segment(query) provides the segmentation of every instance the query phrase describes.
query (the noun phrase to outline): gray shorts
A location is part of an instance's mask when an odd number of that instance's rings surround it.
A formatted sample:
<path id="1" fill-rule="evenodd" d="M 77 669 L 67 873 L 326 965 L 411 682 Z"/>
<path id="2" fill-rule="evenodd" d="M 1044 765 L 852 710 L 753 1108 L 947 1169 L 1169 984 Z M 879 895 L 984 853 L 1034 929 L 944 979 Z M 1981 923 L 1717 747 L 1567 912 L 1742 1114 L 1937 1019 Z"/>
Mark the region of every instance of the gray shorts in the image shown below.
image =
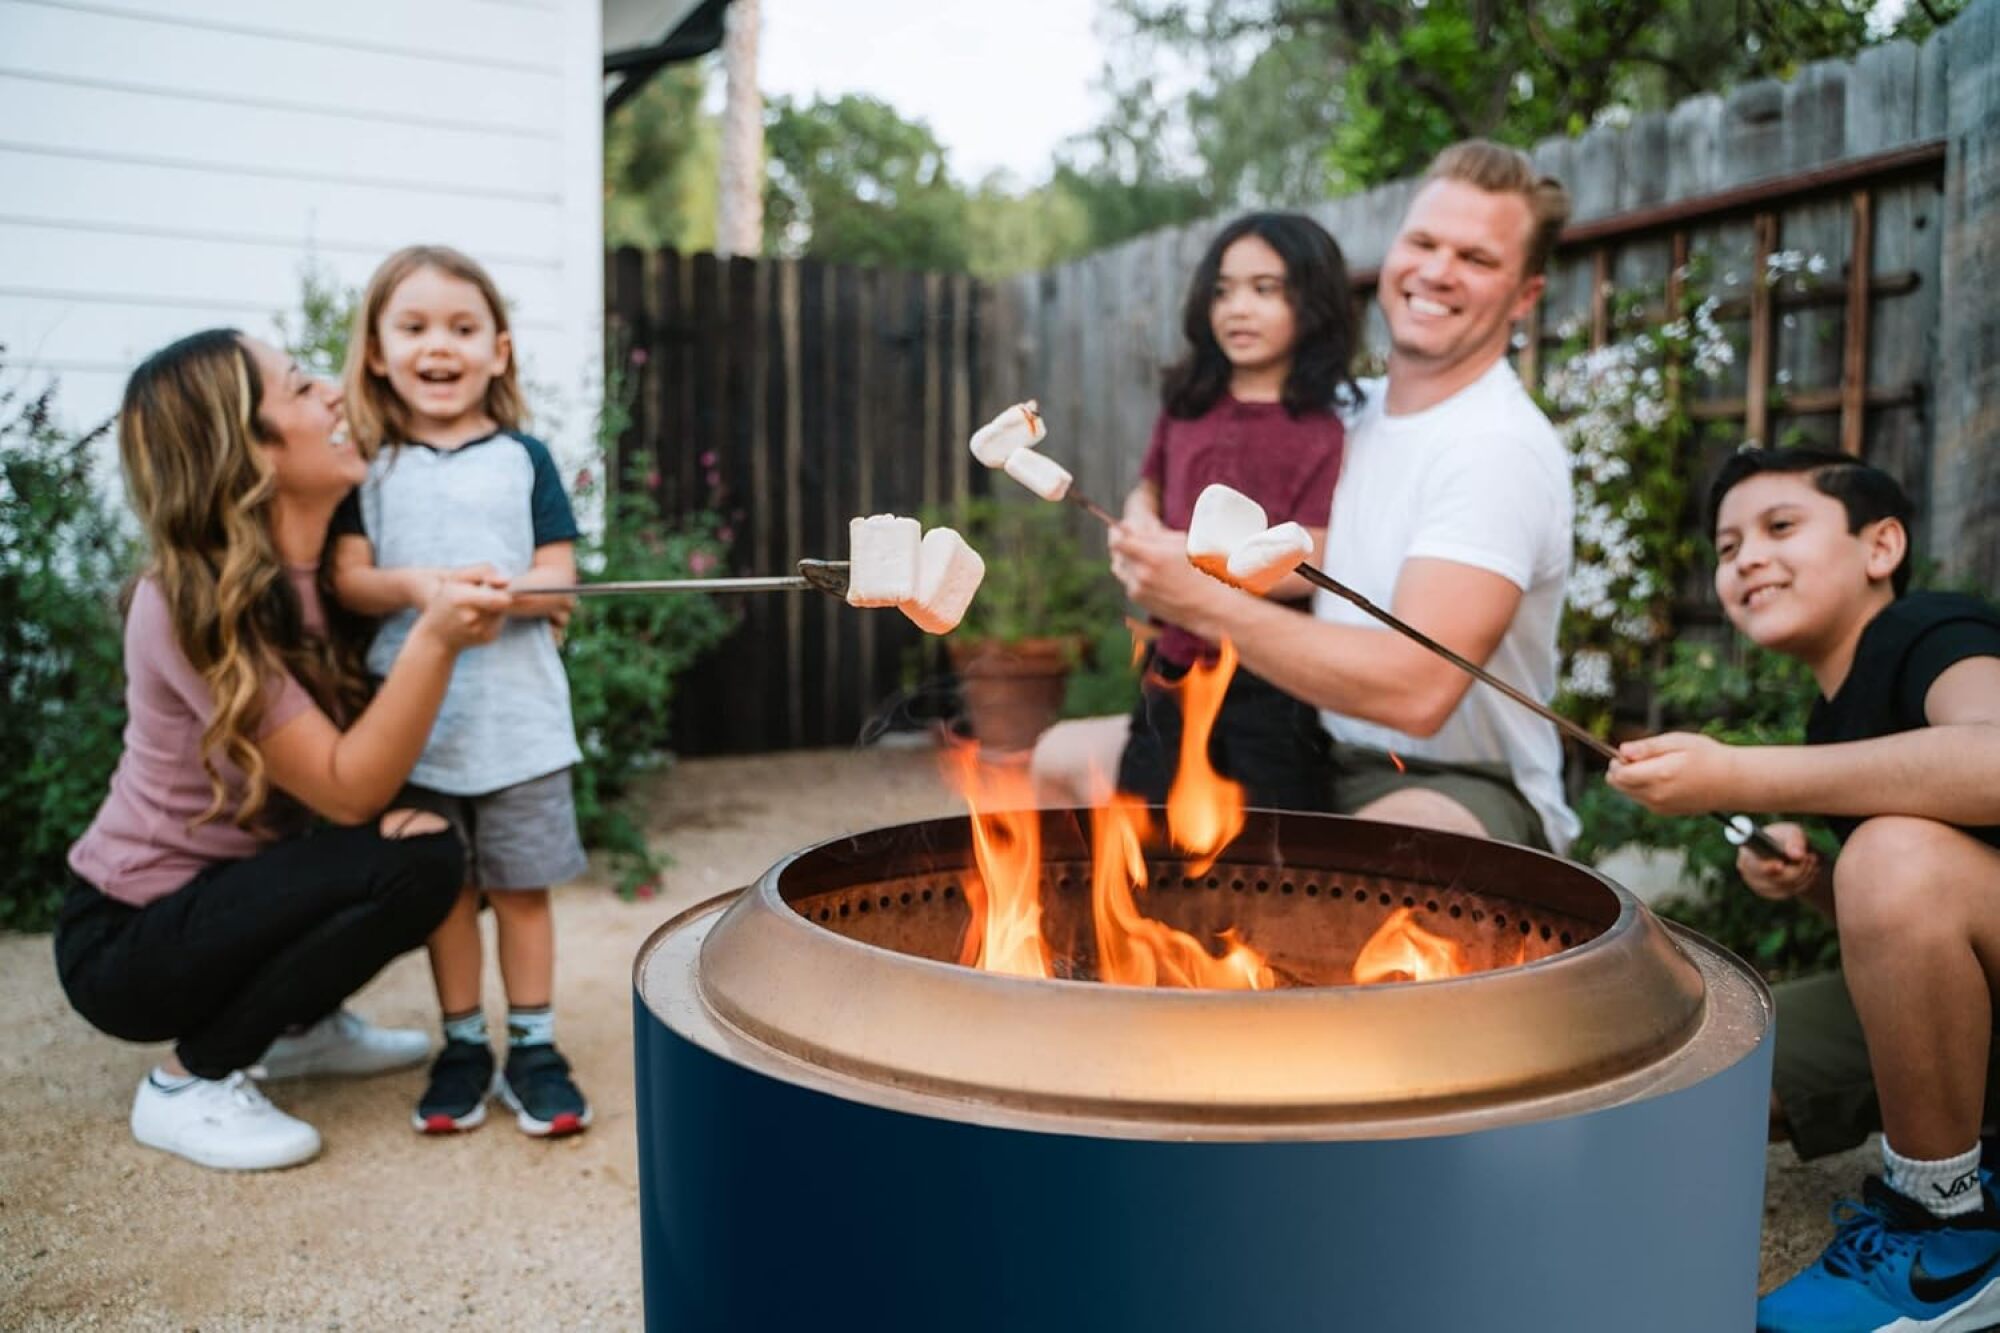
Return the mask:
<path id="1" fill-rule="evenodd" d="M 564 769 L 493 792 L 471 797 L 442 793 L 414 785 L 406 785 L 392 808 L 417 808 L 438 813 L 457 829 L 467 848 L 470 880 L 484 891 L 542 889 L 580 876 L 588 866 L 576 821 L 569 768 Z"/>
<path id="2" fill-rule="evenodd" d="M 1452 799 L 1472 814 L 1491 838 L 1541 850 L 1549 850 L 1541 817 L 1514 784 L 1510 770 L 1504 764 L 1450 763 L 1407 756 L 1398 761 L 1381 751 L 1340 742 L 1334 748 L 1334 812 L 1350 815 L 1392 792 L 1412 788 L 1431 790 Z"/>

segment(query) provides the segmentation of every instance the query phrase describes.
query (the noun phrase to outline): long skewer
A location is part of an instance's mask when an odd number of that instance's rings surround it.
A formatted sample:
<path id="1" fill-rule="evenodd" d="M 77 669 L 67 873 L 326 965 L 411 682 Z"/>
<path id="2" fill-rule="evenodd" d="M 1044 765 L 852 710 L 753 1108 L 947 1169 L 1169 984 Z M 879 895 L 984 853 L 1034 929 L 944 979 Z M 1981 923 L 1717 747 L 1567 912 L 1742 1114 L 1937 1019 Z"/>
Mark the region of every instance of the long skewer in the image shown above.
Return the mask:
<path id="1" fill-rule="evenodd" d="M 569 596 L 623 594 L 692 593 L 735 593 L 816 590 L 844 599 L 848 588 L 850 565 L 846 562 L 803 560 L 798 563 L 798 575 L 619 581 L 605 581 L 553 587 L 522 588 L 523 595 L 565 595 Z"/>
<path id="2" fill-rule="evenodd" d="M 1295 569 L 1308 582 L 1350 602 L 1360 610 L 1446 660 L 1469 675 L 1537 714 L 1608 762 L 1621 758 L 1617 749 L 1577 723 L 1452 650 L 1313 565 L 1302 562 Z M 1765 858 L 1789 861 L 1791 857 L 1746 816 L 1718 814 L 1733 845 L 1748 845 Z M 1073 489 L 1064 497 L 1110 527 L 1117 522 L 1101 507 Z"/>

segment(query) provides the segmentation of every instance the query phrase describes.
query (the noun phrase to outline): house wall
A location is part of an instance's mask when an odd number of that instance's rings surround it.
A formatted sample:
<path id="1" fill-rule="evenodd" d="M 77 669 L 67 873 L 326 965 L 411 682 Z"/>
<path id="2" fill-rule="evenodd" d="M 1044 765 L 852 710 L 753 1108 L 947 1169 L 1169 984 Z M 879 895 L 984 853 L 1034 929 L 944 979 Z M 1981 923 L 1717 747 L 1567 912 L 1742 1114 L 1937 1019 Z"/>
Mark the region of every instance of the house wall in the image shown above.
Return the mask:
<path id="1" fill-rule="evenodd" d="M 81 426 L 110 415 L 131 366 L 171 338 L 216 323 L 275 338 L 277 314 L 297 311 L 304 267 L 313 261 L 341 286 L 359 286 L 389 250 L 419 240 L 458 245 L 490 268 L 510 303 L 532 400 L 549 408 L 540 424 L 571 452 L 587 441 L 602 338 L 600 7 L 568 0 L 344 0 L 338 5 L 276 5 L 250 0 L 0 0 L 0 337 L 7 376 L 31 388 L 56 377 L 64 415 Z"/>

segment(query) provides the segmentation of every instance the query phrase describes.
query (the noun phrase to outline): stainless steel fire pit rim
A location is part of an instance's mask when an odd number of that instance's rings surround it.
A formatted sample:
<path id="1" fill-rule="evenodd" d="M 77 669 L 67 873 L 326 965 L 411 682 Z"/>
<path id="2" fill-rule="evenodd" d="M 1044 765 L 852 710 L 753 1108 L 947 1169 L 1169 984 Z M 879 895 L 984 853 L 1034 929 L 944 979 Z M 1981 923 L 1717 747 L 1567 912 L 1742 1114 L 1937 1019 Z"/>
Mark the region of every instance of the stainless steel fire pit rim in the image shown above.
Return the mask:
<path id="1" fill-rule="evenodd" d="M 738 891 L 717 897 L 679 914 L 648 937 L 634 963 L 634 985 L 642 1016 L 756 1077 L 776 1079 L 842 1099 L 913 1114 L 994 1127 L 1111 1138 L 1231 1141 L 1398 1139 L 1456 1135 L 1579 1115 L 1678 1094 L 1754 1056 L 1767 1040 L 1772 1011 L 1768 989 L 1752 969 L 1691 931 L 1672 925 L 1704 979 L 1706 998 L 1694 1036 L 1657 1062 L 1568 1089 L 1525 1090 L 1509 1099 L 1338 1108 L 1317 1116 L 1308 1109 L 1275 1116 L 1256 1108 L 1213 1105 L 1199 1108 L 1063 1101 L 1028 1095 L 994 1095 L 817 1064 L 763 1042 L 721 1020 L 699 993 L 696 962 L 701 947 Z"/>
<path id="2" fill-rule="evenodd" d="M 1477 842 L 1439 855 L 1511 860 L 1514 871 L 1569 877 L 1560 898 L 1589 894 L 1608 924 L 1597 936 L 1537 963 L 1441 982 L 1254 992 L 1176 991 L 999 976 L 869 944 L 806 920 L 787 899 L 915 863 L 952 874 L 963 869 L 962 819 L 903 826 L 840 838 L 788 855 L 731 905 L 699 944 L 698 1003 L 715 1021 L 749 1042 L 826 1072 L 924 1094 L 1046 1111 L 1186 1122 L 1339 1122 L 1446 1117 L 1603 1086 L 1673 1059 L 1705 1021 L 1702 972 L 1632 896 L 1592 871 L 1524 851 Z M 1405 836 L 1362 822 L 1356 826 L 1378 841 Z"/>

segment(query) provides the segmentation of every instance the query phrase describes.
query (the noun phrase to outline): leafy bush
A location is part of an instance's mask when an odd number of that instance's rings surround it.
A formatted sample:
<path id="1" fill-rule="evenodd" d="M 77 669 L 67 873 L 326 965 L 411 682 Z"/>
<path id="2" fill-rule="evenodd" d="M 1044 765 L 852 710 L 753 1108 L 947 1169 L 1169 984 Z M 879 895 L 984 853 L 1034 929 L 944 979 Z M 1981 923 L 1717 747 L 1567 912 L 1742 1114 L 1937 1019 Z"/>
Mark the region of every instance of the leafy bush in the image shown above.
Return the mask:
<path id="1" fill-rule="evenodd" d="M 564 641 L 574 721 L 584 758 L 575 775 L 575 797 L 581 833 L 587 845 L 613 853 L 621 892 L 631 892 L 661 871 L 666 861 L 649 848 L 638 825 L 620 803 L 636 777 L 659 763 L 678 676 L 729 633 L 734 621 L 713 598 L 689 595 L 582 598 Z M 579 564 L 620 580 L 684 578 L 716 573 L 724 550 L 713 515 L 704 515 L 680 528 L 663 528 L 651 500 L 627 490 L 609 502 L 602 535 L 579 545 Z M 594 483 L 587 472 L 577 479 L 576 491 L 587 495 Z"/>
<path id="2" fill-rule="evenodd" d="M 54 388 L 30 397 L 0 386 L 0 692 L 0 824 L 9 853 L 0 867 L 0 928 L 42 930 L 50 925 L 64 893 L 66 849 L 92 819 L 120 752 L 124 716 L 118 587 L 133 563 L 132 546 L 93 476 L 96 451 L 108 426 L 77 436 L 62 430 L 53 419 Z"/>
<path id="3" fill-rule="evenodd" d="M 1577 804 L 1583 828 L 1571 855 L 1590 863 L 1624 846 L 1675 853 L 1682 858 L 1687 891 L 1658 904 L 1661 914 L 1710 936 L 1773 979 L 1823 970 L 1838 963 L 1838 939 L 1833 923 L 1800 902 L 1771 902 L 1748 891 L 1735 872 L 1736 849 L 1727 843 L 1719 821 L 1706 817 L 1657 817 L 1600 782 L 1592 783 Z M 1751 647 L 1735 651 L 1678 643 L 1655 684 L 1668 728 L 1700 731 L 1721 740 L 1742 744 L 1801 744 L 1805 717 L 1817 689 L 1811 676 L 1798 661 Z M 1836 851 L 1836 842 L 1825 826 L 1803 819 L 1822 855 Z"/>

